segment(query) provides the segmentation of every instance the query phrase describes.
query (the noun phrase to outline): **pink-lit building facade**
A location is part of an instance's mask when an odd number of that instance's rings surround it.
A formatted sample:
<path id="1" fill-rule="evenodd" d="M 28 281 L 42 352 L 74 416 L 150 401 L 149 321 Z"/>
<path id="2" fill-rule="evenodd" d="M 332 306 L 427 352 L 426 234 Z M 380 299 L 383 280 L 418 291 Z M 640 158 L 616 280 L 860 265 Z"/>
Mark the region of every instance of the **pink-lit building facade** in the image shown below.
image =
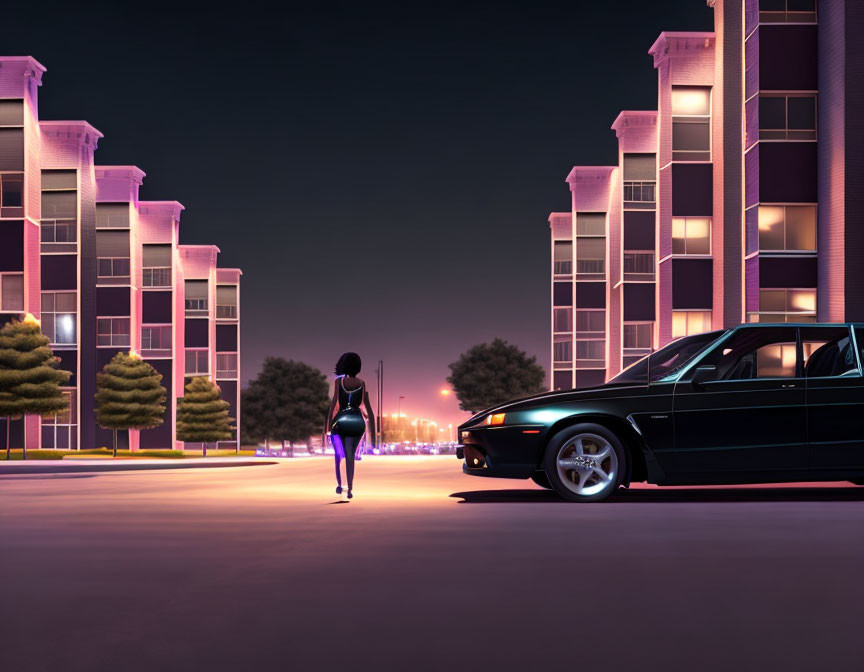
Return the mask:
<path id="1" fill-rule="evenodd" d="M 663 32 L 649 49 L 658 77 L 657 110 L 621 112 L 612 125 L 618 140 L 618 162 L 608 166 L 576 166 L 567 177 L 572 211 L 551 213 L 551 388 L 580 388 L 604 382 L 647 353 L 680 336 L 754 321 L 791 322 L 864 320 L 864 219 L 864 129 L 859 112 L 864 101 L 864 49 L 857 38 L 864 23 L 864 8 L 857 2 L 792 0 L 708 0 L 715 14 L 715 32 Z"/>
<path id="2" fill-rule="evenodd" d="M 134 166 L 102 166 L 95 164 L 95 152 L 102 134 L 85 121 L 40 121 L 37 94 L 45 68 L 31 57 L 0 57 L 0 324 L 30 312 L 39 319 L 63 368 L 73 373 L 66 389 L 71 411 L 52 418 L 31 417 L 11 422 L 11 447 L 80 449 L 111 445 L 111 433 L 96 426 L 94 412 L 95 376 L 117 352 L 136 351 L 162 374 L 168 397 L 165 424 L 150 430 L 120 432 L 120 448 L 141 449 L 184 448 L 175 438 L 177 401 L 191 376 L 207 375 L 217 382 L 234 418 L 239 418 L 240 366 L 239 305 L 240 269 L 218 268 L 218 247 L 179 244 L 179 223 L 183 206 L 175 201 L 144 201 L 138 195 L 146 173 Z M 0 441 L 5 449 L 5 420 L 0 420 Z"/>

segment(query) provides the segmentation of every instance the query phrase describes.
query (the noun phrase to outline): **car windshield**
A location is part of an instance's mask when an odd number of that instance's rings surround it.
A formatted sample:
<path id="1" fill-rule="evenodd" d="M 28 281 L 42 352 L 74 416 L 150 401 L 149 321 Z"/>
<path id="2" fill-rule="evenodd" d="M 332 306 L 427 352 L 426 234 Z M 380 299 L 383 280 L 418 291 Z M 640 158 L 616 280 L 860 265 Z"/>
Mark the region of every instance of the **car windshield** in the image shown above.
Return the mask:
<path id="1" fill-rule="evenodd" d="M 643 383 L 656 382 L 676 373 L 691 360 L 726 331 L 714 331 L 680 338 L 657 351 L 641 359 L 610 380 L 609 383 Z"/>

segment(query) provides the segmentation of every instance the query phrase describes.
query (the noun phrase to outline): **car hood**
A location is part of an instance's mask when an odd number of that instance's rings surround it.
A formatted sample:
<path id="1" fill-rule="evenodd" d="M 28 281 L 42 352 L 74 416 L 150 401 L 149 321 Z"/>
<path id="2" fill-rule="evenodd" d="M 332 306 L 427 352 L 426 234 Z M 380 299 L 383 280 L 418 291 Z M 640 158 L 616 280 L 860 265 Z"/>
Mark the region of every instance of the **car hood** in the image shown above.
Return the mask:
<path id="1" fill-rule="evenodd" d="M 490 413 L 504 412 L 517 410 L 550 404 L 556 404 L 606 398 L 626 389 L 646 388 L 644 384 L 623 383 L 619 384 L 607 383 L 601 385 L 574 390 L 547 392 L 512 400 L 486 409 L 474 415 L 461 426 L 468 426 L 473 424 Z"/>

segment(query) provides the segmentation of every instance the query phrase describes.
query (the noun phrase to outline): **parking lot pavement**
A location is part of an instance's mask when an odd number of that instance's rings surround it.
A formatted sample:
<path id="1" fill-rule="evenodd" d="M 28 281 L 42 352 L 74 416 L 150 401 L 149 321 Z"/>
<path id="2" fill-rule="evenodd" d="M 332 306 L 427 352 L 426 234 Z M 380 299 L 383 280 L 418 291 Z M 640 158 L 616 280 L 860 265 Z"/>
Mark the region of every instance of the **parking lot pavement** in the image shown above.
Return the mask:
<path id="1" fill-rule="evenodd" d="M 110 473 L 18 474 L 0 476 L 0 670 L 398 670 L 624 669 L 737 670 L 860 669 L 864 592 L 860 578 L 864 559 L 864 490 L 844 483 L 740 488 L 634 488 L 601 505 L 570 505 L 529 482 L 464 477 L 454 457 L 367 457 L 359 463 L 355 499 L 345 504 L 335 496 L 331 460 L 312 458 L 259 467 Z"/>

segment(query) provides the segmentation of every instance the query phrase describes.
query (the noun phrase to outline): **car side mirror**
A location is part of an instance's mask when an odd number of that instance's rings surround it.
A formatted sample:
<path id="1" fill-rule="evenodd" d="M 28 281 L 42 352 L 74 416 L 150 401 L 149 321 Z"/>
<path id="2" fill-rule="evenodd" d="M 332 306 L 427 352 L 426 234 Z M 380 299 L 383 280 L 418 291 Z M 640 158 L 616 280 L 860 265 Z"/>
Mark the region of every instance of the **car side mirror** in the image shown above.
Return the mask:
<path id="1" fill-rule="evenodd" d="M 703 383 L 715 379 L 717 374 L 717 367 L 713 365 L 705 365 L 699 366 L 694 370 L 691 380 L 692 386 L 696 389 L 702 389 Z"/>

